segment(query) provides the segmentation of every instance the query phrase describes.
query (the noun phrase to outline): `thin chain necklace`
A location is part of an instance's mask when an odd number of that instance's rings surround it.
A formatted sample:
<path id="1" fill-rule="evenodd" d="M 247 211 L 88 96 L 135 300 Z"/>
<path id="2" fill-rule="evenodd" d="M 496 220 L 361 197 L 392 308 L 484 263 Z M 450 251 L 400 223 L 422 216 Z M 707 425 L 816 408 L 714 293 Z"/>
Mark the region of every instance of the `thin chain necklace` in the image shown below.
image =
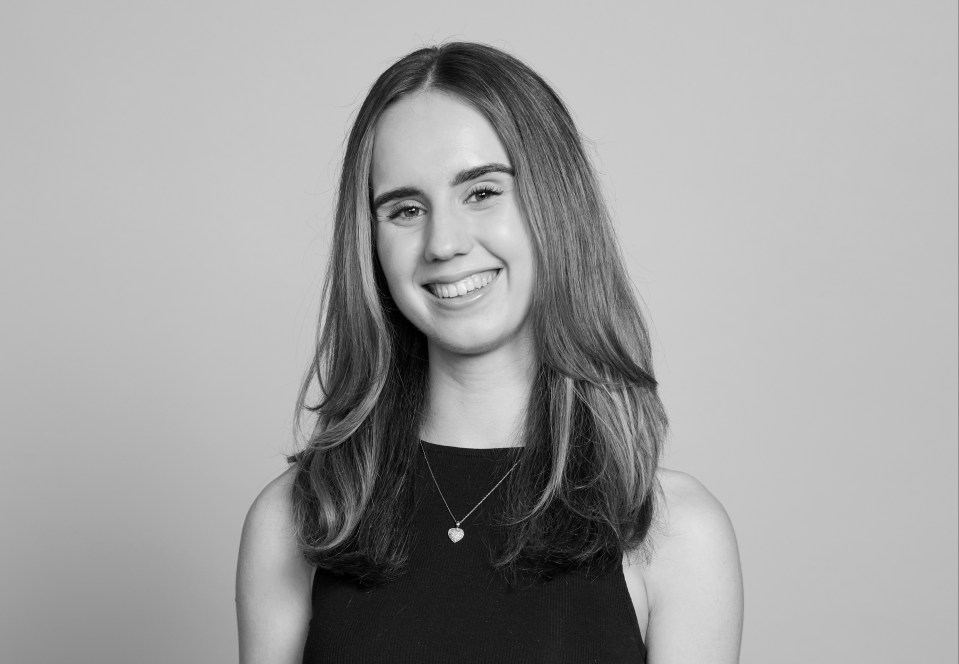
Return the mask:
<path id="1" fill-rule="evenodd" d="M 420 446 L 430 474 L 441 498 L 446 508 L 456 525 L 448 530 L 448 536 L 454 544 L 462 540 L 465 535 L 464 531 L 460 526 L 505 480 L 520 462 L 519 458 L 506 473 L 466 515 L 461 519 L 457 519 L 450 508 L 441 490 L 434 474 L 422 441 L 420 441 Z"/>

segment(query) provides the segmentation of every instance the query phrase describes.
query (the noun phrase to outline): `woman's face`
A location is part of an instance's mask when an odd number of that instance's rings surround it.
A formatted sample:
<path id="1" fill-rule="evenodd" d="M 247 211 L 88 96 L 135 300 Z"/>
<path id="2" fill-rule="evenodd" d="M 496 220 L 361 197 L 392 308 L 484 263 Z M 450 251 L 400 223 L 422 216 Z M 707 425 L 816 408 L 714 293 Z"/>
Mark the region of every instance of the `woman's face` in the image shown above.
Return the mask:
<path id="1" fill-rule="evenodd" d="M 534 280 L 534 256 L 525 220 L 516 197 L 511 162 L 493 126 L 480 112 L 453 96 L 429 90 L 399 99 L 383 113 L 376 127 L 371 178 L 377 253 L 392 296 L 402 313 L 435 345 L 458 354 L 480 354 L 507 347 L 528 348 L 527 325 Z"/>

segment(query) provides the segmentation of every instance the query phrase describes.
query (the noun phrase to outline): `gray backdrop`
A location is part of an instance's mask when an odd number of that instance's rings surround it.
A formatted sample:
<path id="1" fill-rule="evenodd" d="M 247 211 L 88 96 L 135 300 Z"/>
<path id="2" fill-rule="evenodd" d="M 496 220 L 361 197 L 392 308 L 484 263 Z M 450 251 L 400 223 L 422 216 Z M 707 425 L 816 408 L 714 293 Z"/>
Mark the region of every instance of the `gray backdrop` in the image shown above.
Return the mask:
<path id="1" fill-rule="evenodd" d="M 542 72 L 567 100 L 590 145 L 615 212 L 625 255 L 652 318 L 658 373 L 674 427 L 666 465 L 695 474 L 724 502 L 738 530 L 746 583 L 745 663 L 957 662 L 957 8 L 950 1 L 707 2 L 559 5 L 551 2 L 405 3 L 9 2 L 0 12 L 0 215 L 2 454 L 0 462 L 0 661 L 22 663 L 235 662 L 234 568 L 242 519 L 257 491 L 284 468 L 297 383 L 308 360 L 329 233 L 330 202 L 347 125 L 375 75 L 413 47 L 443 39 L 478 39 L 508 49 Z"/>

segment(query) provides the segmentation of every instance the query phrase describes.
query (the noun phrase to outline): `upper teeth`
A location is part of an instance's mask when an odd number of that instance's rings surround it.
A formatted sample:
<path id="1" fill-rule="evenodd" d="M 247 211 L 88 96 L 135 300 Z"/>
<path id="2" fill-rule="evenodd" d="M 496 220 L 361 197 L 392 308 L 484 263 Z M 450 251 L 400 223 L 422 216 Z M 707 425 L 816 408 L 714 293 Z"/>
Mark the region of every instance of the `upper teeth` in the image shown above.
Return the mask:
<path id="1" fill-rule="evenodd" d="M 443 298 L 451 298 L 461 296 L 477 289 L 485 287 L 493 278 L 496 274 L 498 270 L 490 270 L 473 274 L 454 283 L 448 284 L 431 283 L 427 285 L 431 292 L 438 297 Z"/>

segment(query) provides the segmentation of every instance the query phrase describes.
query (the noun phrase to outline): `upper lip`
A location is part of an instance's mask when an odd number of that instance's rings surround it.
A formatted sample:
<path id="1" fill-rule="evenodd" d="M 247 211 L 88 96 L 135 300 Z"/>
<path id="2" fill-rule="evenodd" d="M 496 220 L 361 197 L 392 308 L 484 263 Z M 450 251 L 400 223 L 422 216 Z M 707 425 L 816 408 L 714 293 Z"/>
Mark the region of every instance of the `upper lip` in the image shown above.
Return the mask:
<path id="1" fill-rule="evenodd" d="M 489 271 L 499 270 L 501 268 L 480 268 L 478 269 L 471 269 L 448 275 L 438 276 L 423 282 L 423 286 L 430 284 L 450 284 L 455 283 L 469 276 Z"/>

